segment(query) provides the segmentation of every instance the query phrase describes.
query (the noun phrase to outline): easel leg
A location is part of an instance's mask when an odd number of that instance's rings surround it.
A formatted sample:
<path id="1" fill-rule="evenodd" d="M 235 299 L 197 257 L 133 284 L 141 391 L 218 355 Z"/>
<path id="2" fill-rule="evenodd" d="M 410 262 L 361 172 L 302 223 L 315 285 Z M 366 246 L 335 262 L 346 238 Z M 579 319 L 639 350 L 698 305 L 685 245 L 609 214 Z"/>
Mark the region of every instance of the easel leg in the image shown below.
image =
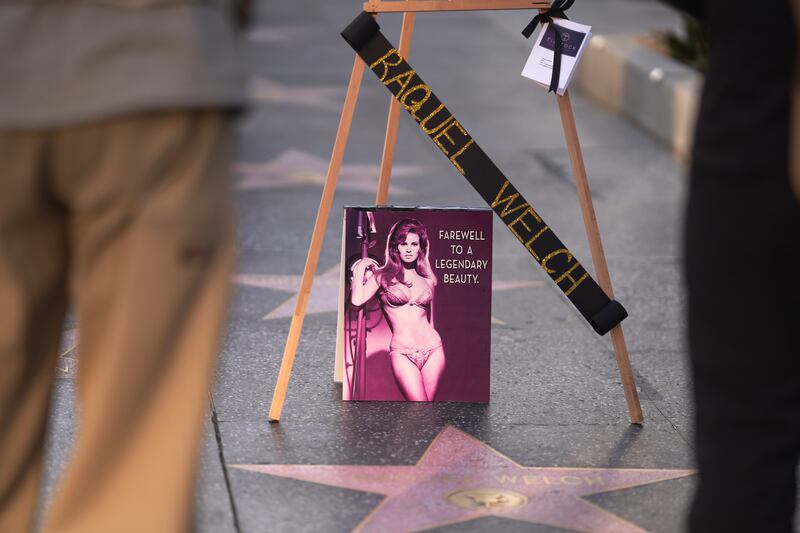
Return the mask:
<path id="1" fill-rule="evenodd" d="M 269 413 L 270 423 L 279 421 L 284 401 L 308 302 L 326 229 L 341 166 L 344 156 L 365 67 L 364 62 L 356 55 L 340 120 L 319 208 L 314 228 L 295 309 L 292 320 Z"/>
<path id="2" fill-rule="evenodd" d="M 390 102 L 384 146 L 382 157 L 376 200 L 376 205 L 386 205 L 397 138 L 400 107 L 399 103 L 395 98 L 391 98 Z M 410 50 L 415 18 L 415 12 L 404 13 L 399 46 L 399 52 L 402 57 L 407 58 Z"/>
<path id="3" fill-rule="evenodd" d="M 557 99 L 570 160 L 575 179 L 586 231 L 599 285 L 613 299 L 613 290 L 592 200 L 571 104 L 569 93 L 565 92 L 564 96 L 556 96 Z M 639 424 L 643 423 L 643 416 L 624 336 L 622 326 L 618 324 L 610 333 L 632 423 Z"/>

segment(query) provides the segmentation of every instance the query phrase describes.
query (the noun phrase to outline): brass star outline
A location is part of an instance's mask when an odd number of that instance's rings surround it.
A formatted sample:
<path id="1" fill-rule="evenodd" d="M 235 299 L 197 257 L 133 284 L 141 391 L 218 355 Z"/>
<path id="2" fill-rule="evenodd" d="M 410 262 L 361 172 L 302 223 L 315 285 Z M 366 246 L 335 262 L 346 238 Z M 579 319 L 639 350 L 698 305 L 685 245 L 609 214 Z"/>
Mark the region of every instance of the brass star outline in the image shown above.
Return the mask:
<path id="1" fill-rule="evenodd" d="M 267 465 L 249 464 L 231 465 L 236 468 L 281 477 L 385 495 L 385 499 L 360 522 L 354 531 L 365 532 L 417 531 L 470 521 L 488 516 L 496 516 L 582 532 L 630 532 L 643 533 L 643 529 L 584 499 L 588 495 L 619 490 L 694 475 L 694 470 L 533 467 L 523 466 L 481 441 L 449 425 L 439 433 L 414 466 L 326 465 Z M 482 494 L 487 492 L 501 494 L 497 502 L 516 502 L 510 507 L 483 502 L 471 508 L 451 503 L 458 494 Z"/>

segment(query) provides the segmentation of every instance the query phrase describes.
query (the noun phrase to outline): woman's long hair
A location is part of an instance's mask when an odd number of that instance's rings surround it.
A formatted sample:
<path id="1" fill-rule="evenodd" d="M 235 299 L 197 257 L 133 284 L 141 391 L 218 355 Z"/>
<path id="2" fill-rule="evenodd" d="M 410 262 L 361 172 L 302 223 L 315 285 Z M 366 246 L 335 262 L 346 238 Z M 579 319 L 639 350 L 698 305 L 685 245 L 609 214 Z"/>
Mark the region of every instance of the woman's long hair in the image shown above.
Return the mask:
<path id="1" fill-rule="evenodd" d="M 403 219 L 394 224 L 390 231 L 386 246 L 384 264 L 376 272 L 377 278 L 384 289 L 399 282 L 405 284 L 403 263 L 399 256 L 398 246 L 405 241 L 407 234 L 412 233 L 418 235 L 420 243 L 419 253 L 415 265 L 416 272 L 421 276 L 429 280 L 434 287 L 437 283 L 437 279 L 430 265 L 429 258 L 429 243 L 428 232 L 424 225 L 415 219 Z"/>

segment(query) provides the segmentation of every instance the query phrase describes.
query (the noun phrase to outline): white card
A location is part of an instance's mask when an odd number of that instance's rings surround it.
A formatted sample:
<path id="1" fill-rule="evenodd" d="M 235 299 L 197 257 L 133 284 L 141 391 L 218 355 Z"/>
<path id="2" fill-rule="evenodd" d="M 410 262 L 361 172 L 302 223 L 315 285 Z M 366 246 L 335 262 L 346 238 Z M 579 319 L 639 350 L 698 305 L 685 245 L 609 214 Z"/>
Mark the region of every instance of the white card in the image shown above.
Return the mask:
<path id="1" fill-rule="evenodd" d="M 554 23 L 560 27 L 562 34 L 560 46 L 562 51 L 559 84 L 557 91 L 558 95 L 563 95 L 569 85 L 579 61 L 591 37 L 591 26 L 581 24 L 565 19 L 554 19 Z M 555 32 L 547 22 L 542 27 L 536 39 L 535 44 L 523 70 L 522 75 L 533 80 L 546 87 L 550 86 L 552 76 L 554 52 L 556 37 Z"/>

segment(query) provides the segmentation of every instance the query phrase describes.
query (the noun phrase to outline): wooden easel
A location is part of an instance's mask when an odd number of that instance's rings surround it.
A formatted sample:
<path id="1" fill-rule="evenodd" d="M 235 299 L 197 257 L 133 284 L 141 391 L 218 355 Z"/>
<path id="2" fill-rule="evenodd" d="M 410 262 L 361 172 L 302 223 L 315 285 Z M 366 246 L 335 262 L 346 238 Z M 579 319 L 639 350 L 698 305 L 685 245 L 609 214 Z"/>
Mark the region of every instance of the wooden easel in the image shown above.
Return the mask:
<path id="1" fill-rule="evenodd" d="M 269 413 L 269 422 L 278 422 L 280 417 L 324 237 L 364 72 L 366 64 L 356 55 L 351 75 L 308 253 L 302 280 Z M 567 91 L 563 96 L 556 95 L 572 169 L 575 179 L 586 232 L 599 285 L 613 300 L 613 290 L 590 192 L 569 94 Z M 548 9 L 551 2 L 542 0 L 369 0 L 364 3 L 363 11 L 374 13 L 404 12 L 399 48 L 400 56 L 408 57 L 411 43 L 416 12 L 499 10 Z M 630 363 L 622 326 L 618 324 L 610 333 L 632 424 L 642 424 L 643 416 Z M 395 98 L 391 98 L 376 197 L 376 205 L 386 205 L 397 137 L 400 106 Z"/>

